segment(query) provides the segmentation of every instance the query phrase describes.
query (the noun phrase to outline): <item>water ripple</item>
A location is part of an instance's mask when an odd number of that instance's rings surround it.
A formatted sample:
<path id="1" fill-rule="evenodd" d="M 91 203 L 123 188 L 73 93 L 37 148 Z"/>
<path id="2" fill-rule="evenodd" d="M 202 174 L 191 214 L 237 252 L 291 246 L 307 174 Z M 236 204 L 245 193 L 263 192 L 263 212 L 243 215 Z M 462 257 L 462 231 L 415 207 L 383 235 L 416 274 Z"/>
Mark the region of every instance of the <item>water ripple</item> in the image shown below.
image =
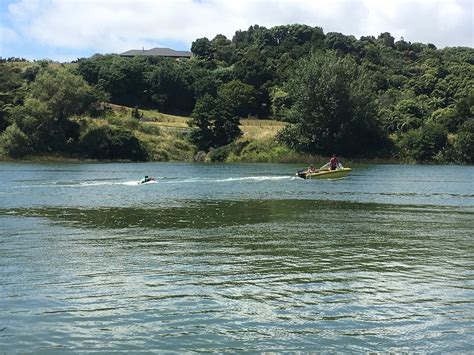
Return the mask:
<path id="1" fill-rule="evenodd" d="M 279 167 L 228 167 L 219 176 L 210 176 L 219 171 L 212 165 L 191 165 L 193 172 L 179 178 L 162 179 L 159 183 L 146 187 L 118 185 L 133 179 L 144 166 L 158 177 L 177 166 L 157 165 L 160 171 L 153 171 L 154 165 L 98 165 L 61 168 L 62 181 L 75 178 L 76 186 L 18 187 L 46 183 L 56 172 L 46 169 L 19 169 L 27 175 L 32 171 L 44 180 L 24 177 L 25 181 L 13 181 L 8 169 L 0 169 L 0 175 L 9 185 L 8 199 L 0 202 L 0 347 L 5 353 L 52 352 L 156 352 L 175 353 L 188 352 L 249 353 L 272 352 L 409 352 L 468 353 L 472 351 L 472 330 L 474 326 L 474 256 L 472 190 L 450 186 L 440 189 L 422 184 L 419 191 L 397 180 L 404 169 L 394 167 L 358 172 L 345 181 L 327 182 L 293 180 L 293 176 L 282 177 Z M 433 180 L 440 180 L 438 170 L 423 167 L 410 170 L 430 181 L 426 170 L 433 172 Z M 364 179 L 372 173 L 387 186 L 369 185 Z M 394 186 L 388 186 L 387 175 L 394 176 Z M 106 184 L 94 186 L 80 186 L 81 182 Z M 447 180 L 456 181 L 457 169 Z M 183 165 L 178 165 L 174 175 L 183 171 Z"/>

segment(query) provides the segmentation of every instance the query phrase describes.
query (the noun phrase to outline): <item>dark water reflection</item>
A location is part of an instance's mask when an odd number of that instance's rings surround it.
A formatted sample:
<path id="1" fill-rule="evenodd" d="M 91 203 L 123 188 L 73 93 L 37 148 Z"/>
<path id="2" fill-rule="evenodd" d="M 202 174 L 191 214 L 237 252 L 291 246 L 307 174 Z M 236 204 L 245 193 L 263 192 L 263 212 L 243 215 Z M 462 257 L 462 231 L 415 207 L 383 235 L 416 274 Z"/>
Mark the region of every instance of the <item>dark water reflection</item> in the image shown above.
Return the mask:
<path id="1" fill-rule="evenodd" d="M 231 198 L 179 199 L 162 204 L 139 206 L 114 200 L 102 205 L 32 203 L 24 208 L 3 200 L 0 213 L 0 350 L 8 352 L 50 352 L 54 350 L 79 352 L 146 351 L 289 352 L 293 351 L 364 352 L 368 351 L 467 352 L 472 350 L 474 314 L 474 269 L 473 212 L 461 196 L 461 203 L 444 205 L 356 202 L 339 200 Z M 260 183 L 247 189 L 251 193 L 269 194 L 270 186 Z M 109 192 L 104 188 L 95 192 L 99 197 Z M 271 189 L 283 189 L 274 180 Z M 30 199 L 39 199 L 33 188 Z M 210 196 L 214 193 L 206 184 Z"/>

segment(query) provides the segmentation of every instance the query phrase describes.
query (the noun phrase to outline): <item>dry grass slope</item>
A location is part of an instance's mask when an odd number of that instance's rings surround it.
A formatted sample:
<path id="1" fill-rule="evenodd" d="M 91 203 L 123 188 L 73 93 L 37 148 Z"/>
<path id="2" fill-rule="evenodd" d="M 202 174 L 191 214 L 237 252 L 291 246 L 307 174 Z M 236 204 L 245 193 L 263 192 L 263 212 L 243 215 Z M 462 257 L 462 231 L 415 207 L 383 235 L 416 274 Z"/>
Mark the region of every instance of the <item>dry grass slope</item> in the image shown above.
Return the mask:
<path id="1" fill-rule="evenodd" d="M 287 125 L 284 122 L 271 120 L 257 119 L 241 119 L 241 123 L 240 127 L 244 137 L 253 140 L 265 140 L 274 138 L 278 131 Z M 140 109 L 139 112 L 141 116 L 140 121 L 144 124 L 160 127 L 165 131 L 188 130 L 189 128 L 188 124 L 190 117 L 167 114 L 152 110 L 144 110 Z M 120 117 L 125 118 L 131 117 L 132 109 L 128 107 L 111 104 L 106 104 L 111 108 L 114 113 Z"/>

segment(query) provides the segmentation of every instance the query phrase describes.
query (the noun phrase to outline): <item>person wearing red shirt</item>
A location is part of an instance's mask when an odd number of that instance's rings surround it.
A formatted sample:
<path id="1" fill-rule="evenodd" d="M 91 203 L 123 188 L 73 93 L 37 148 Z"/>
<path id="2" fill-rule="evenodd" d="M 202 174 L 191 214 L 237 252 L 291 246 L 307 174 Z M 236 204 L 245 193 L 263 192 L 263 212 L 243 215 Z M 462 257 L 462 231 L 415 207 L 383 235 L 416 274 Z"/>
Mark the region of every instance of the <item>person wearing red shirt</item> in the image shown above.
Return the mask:
<path id="1" fill-rule="evenodd" d="M 338 167 L 339 163 L 339 162 L 335 154 L 331 157 L 330 162 L 330 170 L 334 170 Z"/>

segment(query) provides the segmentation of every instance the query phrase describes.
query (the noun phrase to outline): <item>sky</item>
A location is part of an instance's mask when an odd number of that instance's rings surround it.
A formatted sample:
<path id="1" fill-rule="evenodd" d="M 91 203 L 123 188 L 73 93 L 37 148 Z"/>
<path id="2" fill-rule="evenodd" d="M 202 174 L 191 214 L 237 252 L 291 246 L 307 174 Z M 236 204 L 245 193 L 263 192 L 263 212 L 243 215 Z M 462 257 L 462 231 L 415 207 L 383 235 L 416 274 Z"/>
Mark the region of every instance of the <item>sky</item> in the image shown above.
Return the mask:
<path id="1" fill-rule="evenodd" d="M 61 62 L 71 61 L 81 57 L 89 57 L 96 53 L 119 53 L 132 49 L 167 47 L 177 50 L 189 50 L 193 41 L 202 37 L 214 38 L 219 33 L 231 39 L 235 32 L 256 24 L 267 27 L 296 23 L 322 27 L 324 32 L 338 32 L 356 37 L 372 35 L 377 36 L 383 32 L 390 32 L 398 41 L 401 37 L 411 42 L 434 43 L 438 48 L 458 46 L 474 47 L 473 0 L 134 0 L 0 0 L 0 57 L 23 57 L 30 60 L 49 59 Z"/>

